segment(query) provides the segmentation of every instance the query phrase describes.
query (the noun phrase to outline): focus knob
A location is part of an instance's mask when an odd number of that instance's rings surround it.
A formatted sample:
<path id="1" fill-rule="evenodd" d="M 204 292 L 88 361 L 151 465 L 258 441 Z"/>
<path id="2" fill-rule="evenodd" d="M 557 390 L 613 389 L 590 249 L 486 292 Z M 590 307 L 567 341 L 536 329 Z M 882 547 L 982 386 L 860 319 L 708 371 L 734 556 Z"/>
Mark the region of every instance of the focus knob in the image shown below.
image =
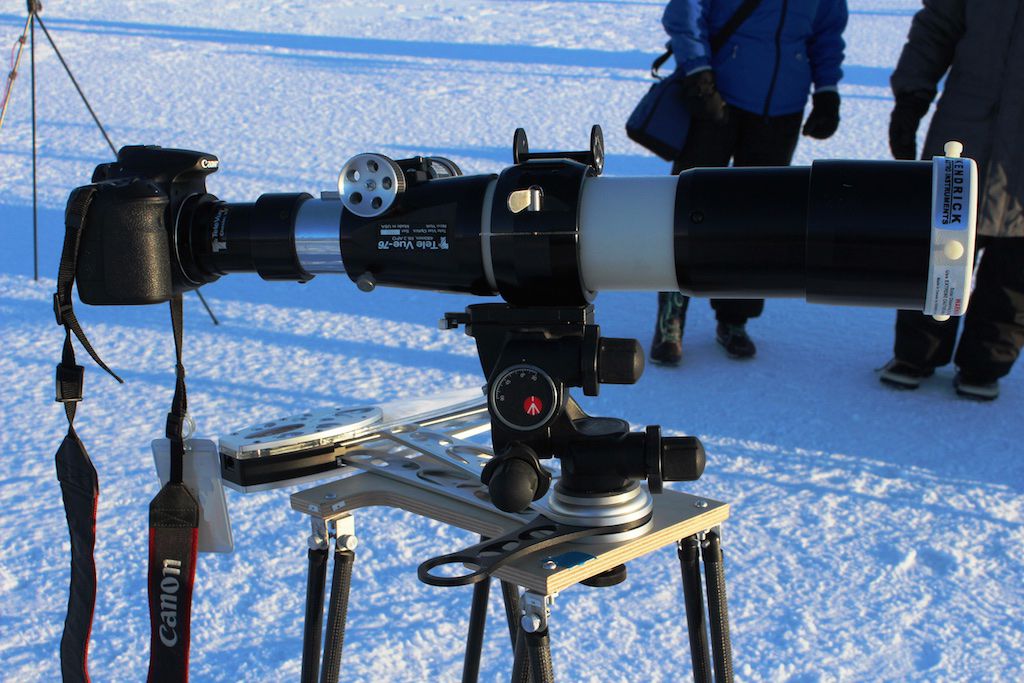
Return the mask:
<path id="1" fill-rule="evenodd" d="M 398 195 L 406 190 L 406 181 L 404 173 L 395 161 L 381 154 L 369 153 L 362 153 L 347 161 L 339 174 L 338 189 L 343 206 L 352 213 L 363 218 L 371 218 L 382 215 L 391 207 Z"/>

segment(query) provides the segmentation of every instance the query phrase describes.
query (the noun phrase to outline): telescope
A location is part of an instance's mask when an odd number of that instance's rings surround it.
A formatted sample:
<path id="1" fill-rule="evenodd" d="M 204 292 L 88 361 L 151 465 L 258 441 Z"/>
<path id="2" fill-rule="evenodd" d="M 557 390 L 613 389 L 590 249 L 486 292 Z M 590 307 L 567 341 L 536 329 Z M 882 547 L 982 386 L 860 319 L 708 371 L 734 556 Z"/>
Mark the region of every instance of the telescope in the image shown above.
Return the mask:
<path id="1" fill-rule="evenodd" d="M 531 153 L 522 128 L 514 136 L 514 165 L 497 174 L 466 176 L 447 158 L 423 157 L 395 161 L 378 154 L 359 154 L 343 166 L 337 189 L 315 198 L 306 193 L 264 194 L 252 203 L 225 202 L 206 192 L 205 178 L 220 167 L 215 155 L 154 147 L 124 147 L 115 162 L 98 166 L 93 178 L 98 190 L 82 240 L 78 277 L 80 297 L 88 304 L 146 304 L 167 301 L 173 292 L 194 289 L 233 272 L 255 272 L 267 280 L 306 281 L 319 274 L 345 274 L 365 292 L 382 285 L 500 297 L 515 306 L 587 305 L 602 290 L 679 291 L 695 297 L 804 297 L 811 302 L 913 309 L 932 315 L 961 315 L 966 309 L 972 266 L 976 168 L 972 160 L 945 156 L 931 161 L 816 161 L 810 167 L 697 169 L 666 177 L 605 177 L 600 129 L 594 127 L 590 151 Z"/>
<path id="2" fill-rule="evenodd" d="M 466 672 L 477 666 L 490 576 L 501 577 L 515 655 L 514 680 L 552 680 L 546 622 L 553 595 L 569 585 L 612 586 L 626 579 L 625 562 L 670 541 L 678 543 L 695 680 L 711 680 L 698 561 L 704 561 L 716 680 L 732 680 L 719 525 L 728 516 L 728 505 L 662 489 L 666 481 L 696 481 L 705 470 L 704 446 L 693 436 L 664 436 L 656 424 L 634 432 L 623 419 L 590 416 L 569 393 L 575 387 L 594 397 L 602 384 L 635 384 L 643 372 L 644 352 L 636 340 L 601 337 L 592 302 L 600 291 L 672 291 L 721 298 L 803 297 L 809 302 L 914 309 L 942 319 L 967 312 L 975 244 L 977 168 L 956 142 L 931 161 L 817 161 L 808 167 L 696 169 L 665 177 L 606 177 L 602 133 L 596 125 L 584 151 L 532 152 L 522 128 L 513 138 L 513 165 L 496 174 L 464 175 L 455 163 L 442 157 L 389 158 L 377 153 L 358 154 L 342 166 L 336 188 L 314 197 L 306 193 L 264 194 L 251 203 L 226 202 L 206 191 L 206 177 L 221 165 L 214 154 L 148 146 L 122 147 L 115 162 L 97 166 L 90 185 L 71 193 L 67 225 L 81 226 L 74 271 L 82 301 L 94 305 L 180 304 L 179 296 L 234 272 L 255 272 L 265 279 L 304 282 L 320 274 L 345 275 L 366 293 L 382 285 L 501 297 L 503 302 L 478 303 L 443 317 L 443 328 L 463 327 L 475 340 L 483 372 L 492 450 L 459 441 L 462 428 L 485 412 L 479 402 L 390 423 L 374 408 L 310 412 L 258 425 L 192 451 L 212 453 L 222 481 L 242 491 L 310 481 L 351 465 L 364 473 L 293 495 L 293 505 L 313 518 L 302 681 L 316 680 L 327 545 L 335 537 L 336 564 L 322 680 L 337 680 L 354 545 L 350 510 L 371 498 L 467 528 L 482 536 L 481 544 L 421 563 L 419 579 L 438 587 L 475 584 Z M 181 364 L 180 306 L 172 308 L 178 356 L 178 386 L 167 429 L 173 444 L 170 480 L 181 494 L 184 370 Z M 150 526 L 180 528 L 178 518 L 153 501 Z M 156 634 L 177 616 L 162 604 L 150 609 Z M 541 463 L 552 457 L 562 464 L 557 478 Z M 536 552 L 569 549 L 536 563 Z M 58 296 L 58 321 L 71 306 Z M 163 571 L 181 572 L 174 559 L 164 561 Z M 384 489 L 368 482 L 392 478 Z"/>

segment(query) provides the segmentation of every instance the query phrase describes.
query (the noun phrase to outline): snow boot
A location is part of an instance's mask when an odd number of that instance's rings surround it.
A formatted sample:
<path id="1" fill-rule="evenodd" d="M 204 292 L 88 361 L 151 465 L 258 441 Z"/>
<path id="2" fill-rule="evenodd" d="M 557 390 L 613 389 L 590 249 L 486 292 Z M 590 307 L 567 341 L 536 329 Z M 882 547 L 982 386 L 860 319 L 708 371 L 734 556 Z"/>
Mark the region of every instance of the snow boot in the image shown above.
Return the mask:
<path id="1" fill-rule="evenodd" d="M 999 380 L 990 380 L 974 375 L 959 369 L 954 379 L 954 386 L 958 395 L 980 401 L 992 401 L 999 397 Z"/>
<path id="2" fill-rule="evenodd" d="M 894 357 L 886 365 L 881 368 L 879 376 L 880 381 L 890 386 L 901 389 L 917 389 L 922 381 L 934 374 L 934 368 L 924 367 Z"/>
<path id="3" fill-rule="evenodd" d="M 655 333 L 651 346 L 650 357 L 653 363 L 665 365 L 676 365 L 680 362 L 682 353 L 681 342 L 685 313 L 688 306 L 689 299 L 678 292 L 658 292 L 658 310 Z"/>
<path id="4" fill-rule="evenodd" d="M 736 359 L 745 359 L 753 357 L 756 353 L 756 346 L 746 333 L 744 324 L 735 325 L 719 322 L 717 326 L 716 335 L 717 342 L 724 347 L 729 357 Z"/>

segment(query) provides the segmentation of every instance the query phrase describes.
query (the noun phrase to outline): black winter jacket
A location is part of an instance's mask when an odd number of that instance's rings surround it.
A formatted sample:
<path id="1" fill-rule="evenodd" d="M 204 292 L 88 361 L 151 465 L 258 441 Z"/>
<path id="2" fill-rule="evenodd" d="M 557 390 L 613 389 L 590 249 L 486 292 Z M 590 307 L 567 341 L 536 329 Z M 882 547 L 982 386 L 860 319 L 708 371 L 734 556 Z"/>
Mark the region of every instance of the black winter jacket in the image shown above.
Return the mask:
<path id="1" fill-rule="evenodd" d="M 982 182 L 978 226 L 979 234 L 1007 237 L 1024 237 L 1024 0 L 923 0 L 924 8 L 916 14 L 897 67 L 890 80 L 894 94 L 913 93 L 934 99 L 938 82 L 948 73 L 947 80 L 928 133 L 923 151 L 924 159 L 941 154 L 945 141 L 958 140 L 965 144 L 965 154 L 978 162 Z"/>

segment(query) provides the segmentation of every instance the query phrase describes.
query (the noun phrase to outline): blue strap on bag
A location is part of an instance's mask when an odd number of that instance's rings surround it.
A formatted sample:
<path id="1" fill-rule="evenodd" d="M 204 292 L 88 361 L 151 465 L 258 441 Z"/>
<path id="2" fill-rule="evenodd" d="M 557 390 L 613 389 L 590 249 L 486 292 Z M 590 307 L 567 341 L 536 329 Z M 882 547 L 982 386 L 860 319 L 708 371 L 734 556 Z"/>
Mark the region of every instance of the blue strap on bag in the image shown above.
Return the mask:
<path id="1" fill-rule="evenodd" d="M 665 52 L 653 61 L 650 73 L 656 81 L 636 106 L 626 123 L 626 130 L 628 137 L 667 161 L 673 161 L 679 157 L 685 143 L 689 129 L 691 116 L 686 104 L 683 82 L 687 75 L 678 68 L 665 78 L 657 73 L 672 54 L 670 43 Z M 754 12 L 762 0 L 746 0 L 736 11 L 718 34 L 711 38 L 710 45 L 712 54 L 716 54 L 745 20 Z"/>

